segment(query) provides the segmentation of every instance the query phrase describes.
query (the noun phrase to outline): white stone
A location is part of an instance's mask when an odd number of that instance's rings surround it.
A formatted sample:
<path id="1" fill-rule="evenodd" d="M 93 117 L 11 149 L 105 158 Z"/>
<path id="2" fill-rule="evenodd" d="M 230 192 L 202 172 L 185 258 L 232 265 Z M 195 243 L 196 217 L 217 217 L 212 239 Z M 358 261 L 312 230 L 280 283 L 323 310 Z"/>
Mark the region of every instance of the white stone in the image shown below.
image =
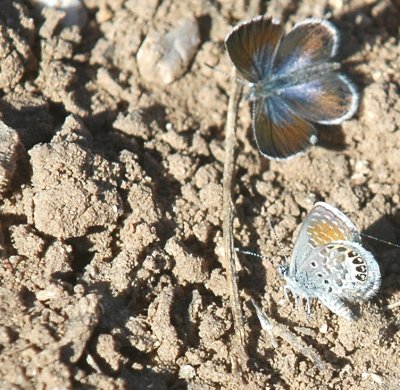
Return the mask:
<path id="1" fill-rule="evenodd" d="M 186 19 L 180 21 L 175 29 L 163 35 L 156 33 L 150 33 L 143 42 L 137 54 L 137 60 L 140 73 L 143 78 L 149 81 L 156 81 L 160 80 L 165 84 L 171 83 L 183 75 L 187 70 L 190 63 L 196 52 L 200 41 L 200 37 L 197 22 L 194 18 Z"/>

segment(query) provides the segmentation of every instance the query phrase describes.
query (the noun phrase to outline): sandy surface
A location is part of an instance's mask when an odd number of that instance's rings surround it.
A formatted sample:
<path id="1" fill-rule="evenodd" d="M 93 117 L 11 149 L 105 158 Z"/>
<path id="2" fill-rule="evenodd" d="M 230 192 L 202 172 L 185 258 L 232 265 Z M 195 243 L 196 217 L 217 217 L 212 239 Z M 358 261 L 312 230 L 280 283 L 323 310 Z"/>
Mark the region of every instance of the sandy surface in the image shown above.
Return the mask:
<path id="1" fill-rule="evenodd" d="M 310 16 L 322 17 L 327 13 L 342 32 L 342 55 L 346 71 L 363 94 L 357 115 L 339 127 L 319 128 L 321 142 L 304 155 L 284 162 L 269 162 L 259 155 L 251 129 L 249 102 L 242 101 L 239 114 L 234 236 L 238 246 L 255 249 L 272 261 L 240 256 L 239 284 L 245 318 L 247 359 L 239 369 L 231 357 L 235 337 L 225 274 L 222 240 L 222 176 L 224 157 L 224 128 L 231 81 L 224 74 L 210 70 L 205 63 L 230 74 L 231 65 L 222 43 L 231 25 L 267 10 L 254 1 L 160 1 L 85 0 L 88 21 L 83 28 L 62 26 L 62 13 L 52 10 L 37 11 L 19 0 L 0 4 L 0 282 L 0 388 L 5 389 L 89 388 L 118 389 L 216 388 L 283 389 L 396 389 L 400 380 L 400 308 L 386 309 L 400 300 L 400 250 L 368 239 L 364 245 L 374 252 L 382 271 L 382 287 L 376 298 L 361 307 L 361 319 L 349 323 L 316 302 L 311 319 L 283 299 L 282 282 L 274 267 L 285 259 L 267 226 L 266 215 L 272 218 L 281 241 L 290 254 L 299 225 L 316 200 L 322 200 L 336 205 L 354 221 L 361 231 L 399 244 L 400 230 L 400 57 L 399 34 L 400 4 L 395 1 L 271 1 L 267 13 L 287 20 L 287 27 Z M 198 27 L 199 39 L 192 58 L 186 59 L 170 85 L 146 65 L 139 70 L 137 53 L 146 37 L 158 38 L 180 26 L 187 28 Z M 262 330 L 247 297 L 252 296 L 270 316 L 323 357 L 327 367 L 323 371 L 279 337 L 277 349 Z"/>

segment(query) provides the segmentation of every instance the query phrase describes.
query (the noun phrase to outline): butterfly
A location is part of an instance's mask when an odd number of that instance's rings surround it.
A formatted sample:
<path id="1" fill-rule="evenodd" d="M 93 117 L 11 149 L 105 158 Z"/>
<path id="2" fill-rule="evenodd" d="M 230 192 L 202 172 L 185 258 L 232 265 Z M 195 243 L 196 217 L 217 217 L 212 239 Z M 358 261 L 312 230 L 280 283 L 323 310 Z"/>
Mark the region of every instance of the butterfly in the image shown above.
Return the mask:
<path id="1" fill-rule="evenodd" d="M 310 301 L 313 298 L 317 298 L 334 313 L 350 320 L 357 318 L 351 308 L 354 303 L 371 299 L 380 288 L 381 278 L 379 267 L 373 255 L 362 247 L 360 234 L 354 224 L 338 209 L 324 202 L 317 202 L 303 222 L 295 244 L 290 265 L 280 265 L 280 272 L 287 283 L 284 288 L 286 297 L 289 290 L 297 301 L 299 296 L 306 300 L 306 310 L 309 315 L 311 311 Z"/>
<path id="2" fill-rule="evenodd" d="M 228 35 L 224 44 L 233 63 L 243 77 L 248 81 L 250 89 L 247 98 L 253 102 L 252 112 L 254 133 L 259 150 L 265 157 L 278 160 L 285 159 L 305 151 L 311 145 L 315 144 L 318 139 L 314 123 L 330 125 L 339 124 L 353 116 L 358 106 L 359 96 L 353 84 L 346 76 L 339 72 L 340 64 L 331 60 L 337 54 L 339 35 L 337 29 L 329 21 L 317 19 L 309 19 L 297 24 L 286 36 L 281 24 L 268 17 L 260 16 L 237 25 Z"/>

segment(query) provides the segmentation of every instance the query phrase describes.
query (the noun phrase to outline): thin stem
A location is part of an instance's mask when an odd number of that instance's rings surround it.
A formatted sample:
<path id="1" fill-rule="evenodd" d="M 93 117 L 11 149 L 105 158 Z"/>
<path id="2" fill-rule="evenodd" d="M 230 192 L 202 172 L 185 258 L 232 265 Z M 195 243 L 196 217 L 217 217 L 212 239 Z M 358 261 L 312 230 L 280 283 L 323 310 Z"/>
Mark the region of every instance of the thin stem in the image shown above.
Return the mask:
<path id="1" fill-rule="evenodd" d="M 223 237 L 225 253 L 225 264 L 231 305 L 234 321 L 235 333 L 239 339 L 239 345 L 236 345 L 236 351 L 237 357 L 241 362 L 236 362 L 235 366 L 239 371 L 239 367 L 243 365 L 243 359 L 247 360 L 247 356 L 245 350 L 245 344 L 244 323 L 242 310 L 239 299 L 239 292 L 237 280 L 236 262 L 238 261 L 234 246 L 233 231 L 233 226 L 234 210 L 232 196 L 232 191 L 235 171 L 236 151 L 236 134 L 235 130 L 236 126 L 237 110 L 242 90 L 242 86 L 234 81 L 232 91 L 230 95 L 227 116 L 225 138 L 225 156 L 223 180 Z M 236 70 L 232 78 L 236 79 Z"/>

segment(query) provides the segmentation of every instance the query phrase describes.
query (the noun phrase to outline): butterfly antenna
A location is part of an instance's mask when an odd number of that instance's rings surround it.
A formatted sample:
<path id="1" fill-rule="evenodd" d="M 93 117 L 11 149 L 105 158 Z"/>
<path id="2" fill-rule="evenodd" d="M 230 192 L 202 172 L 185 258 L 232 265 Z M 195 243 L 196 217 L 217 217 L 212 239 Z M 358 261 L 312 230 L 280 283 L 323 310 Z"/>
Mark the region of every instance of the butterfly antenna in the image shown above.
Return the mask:
<path id="1" fill-rule="evenodd" d="M 279 239 L 274 227 L 272 224 L 271 220 L 267 217 L 268 224 L 270 228 L 280 250 L 283 254 L 286 260 L 287 262 L 288 260 L 288 256 L 286 251 L 283 245 Z M 262 259 L 269 260 L 267 257 L 260 254 L 254 251 L 250 250 L 243 249 L 236 247 L 235 248 L 236 252 L 248 255 Z"/>
<path id="2" fill-rule="evenodd" d="M 364 233 L 360 233 L 362 236 L 378 241 L 394 247 L 399 248 L 400 248 L 400 245 L 395 244 L 391 242 L 372 236 L 369 235 Z"/>
<path id="3" fill-rule="evenodd" d="M 234 77 L 231 75 L 225 72 L 215 68 L 210 65 L 206 63 L 203 64 L 210 69 L 223 75 L 230 79 L 233 79 L 240 84 L 244 86 L 248 85 L 248 82 L 244 81 L 246 80 L 241 79 L 238 77 Z"/>
<path id="4" fill-rule="evenodd" d="M 235 251 L 242 254 L 248 255 L 262 259 L 264 259 L 268 260 L 267 257 L 264 256 L 254 251 L 250 250 L 243 249 L 236 247 L 235 246 Z"/>
<path id="5" fill-rule="evenodd" d="M 283 254 L 286 260 L 288 259 L 288 256 L 284 246 L 283 245 L 278 237 L 278 236 L 272 223 L 268 216 L 267 217 L 268 224 L 276 241 L 279 248 Z"/>

